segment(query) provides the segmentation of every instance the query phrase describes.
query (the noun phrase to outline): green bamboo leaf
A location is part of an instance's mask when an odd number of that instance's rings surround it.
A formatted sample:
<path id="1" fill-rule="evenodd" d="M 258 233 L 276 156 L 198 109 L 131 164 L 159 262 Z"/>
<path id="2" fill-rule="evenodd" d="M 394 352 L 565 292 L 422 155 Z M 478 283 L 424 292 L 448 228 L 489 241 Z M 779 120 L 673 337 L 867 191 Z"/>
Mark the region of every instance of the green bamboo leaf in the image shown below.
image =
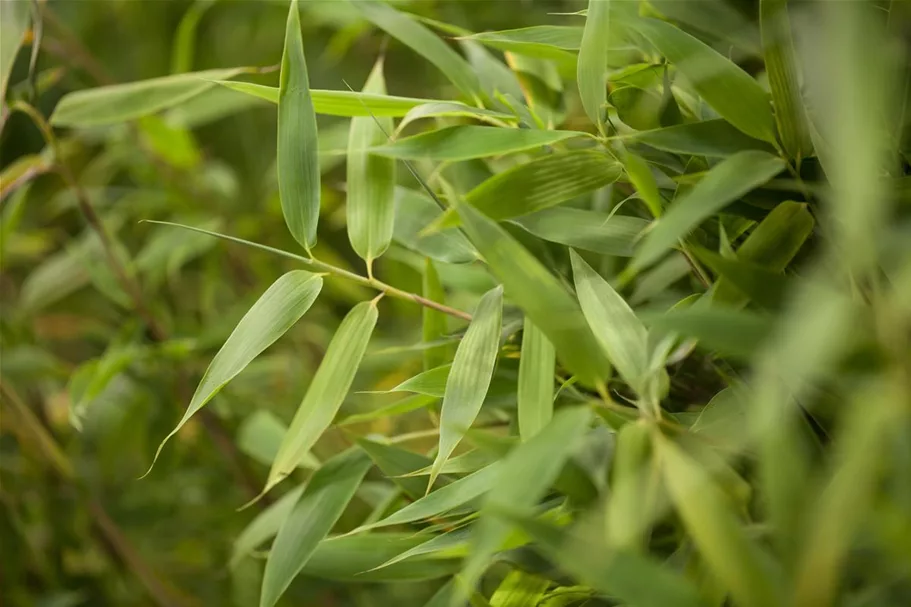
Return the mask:
<path id="1" fill-rule="evenodd" d="M 484 499 L 479 520 L 474 527 L 470 552 L 463 567 L 462 576 L 466 589 L 472 589 L 509 533 L 510 526 L 494 515 L 507 508 L 525 514 L 532 510 L 557 478 L 577 441 L 587 429 L 590 421 L 590 413 L 587 407 L 564 408 L 556 413 L 550 423 L 531 439 L 516 446 L 499 465 L 496 481 Z"/>
<path id="2" fill-rule="evenodd" d="M 768 144 L 745 134 L 723 119 L 715 119 L 637 132 L 624 136 L 624 140 L 634 143 L 644 144 L 659 150 L 680 154 L 724 158 L 742 151 L 753 150 L 774 153 L 774 148 Z"/>
<path id="3" fill-rule="evenodd" d="M 169 439 L 173 437 L 193 415 L 214 397 L 223 387 L 243 370 L 250 362 L 271 345 L 298 321 L 314 302 L 322 287 L 323 282 L 321 277 L 302 270 L 296 270 L 284 274 L 269 287 L 244 316 L 211 362 L 198 386 L 184 415 L 178 424 L 165 438 L 158 447 L 152 466 Z"/>
<path id="4" fill-rule="evenodd" d="M 548 241 L 607 255 L 626 257 L 632 257 L 634 253 L 634 245 L 642 231 L 649 225 L 648 221 L 639 218 L 564 207 L 554 207 L 514 219 L 510 222 L 518 225 L 532 234 Z"/>
<path id="5" fill-rule="evenodd" d="M 253 553 L 257 548 L 276 535 L 281 526 L 299 500 L 304 490 L 303 485 L 287 493 L 256 516 L 244 529 L 233 543 L 232 552 L 228 566 L 233 569 L 240 565 L 244 558 Z"/>
<path id="6" fill-rule="evenodd" d="M 628 177 L 635 188 L 639 197 L 646 205 L 653 217 L 658 218 L 663 213 L 664 202 L 661 196 L 654 176 L 645 160 L 635 154 L 627 153 L 624 159 L 624 165 Z"/>
<path id="7" fill-rule="evenodd" d="M 786 0 L 761 0 L 759 6 L 763 53 L 771 91 L 779 138 L 788 157 L 798 162 L 812 154 L 812 144 L 809 133 L 809 124 L 801 95 L 794 55 L 794 45 Z"/>
<path id="8" fill-rule="evenodd" d="M 523 326 L 523 334 L 520 359 L 518 391 L 517 395 L 519 432 L 523 441 L 529 440 L 548 424 L 553 414 L 555 350 L 545 334 L 526 317 Z"/>
<path id="9" fill-rule="evenodd" d="M 371 148 L 374 153 L 394 158 L 409 159 L 422 159 L 438 161 L 459 161 L 497 156 L 525 151 L 556 143 L 568 139 L 587 135 L 580 131 L 539 130 L 471 125 L 462 125 L 444 128 L 404 138 L 388 144 Z"/>
<path id="10" fill-rule="evenodd" d="M 785 167 L 784 161 L 763 152 L 745 151 L 729 157 L 715 166 L 686 194 L 669 206 L 666 212 L 645 235 L 633 261 L 633 266 L 639 268 L 649 265 L 658 259 L 680 239 L 684 237 L 701 222 L 749 192 L 767 182 Z"/>
<path id="11" fill-rule="evenodd" d="M 505 508 L 497 512 L 498 516 L 520 529 L 533 539 L 535 548 L 558 564 L 560 568 L 604 595 L 619 599 L 631 607 L 706 607 L 696 589 L 687 579 L 660 562 L 633 552 L 610 550 L 602 540 L 603 534 L 590 532 L 586 529 L 566 530 L 516 510 Z"/>
<path id="12" fill-rule="evenodd" d="M 651 327 L 659 331 L 674 333 L 696 339 L 706 348 L 745 361 L 751 360 L 762 344 L 766 341 L 774 327 L 774 321 L 770 317 L 752 312 L 723 307 L 704 307 L 694 306 L 689 308 L 672 310 L 660 315 L 643 315 L 643 320 Z"/>
<path id="13" fill-rule="evenodd" d="M 422 479 L 408 474 L 420 470 L 432 464 L 432 460 L 420 454 L 391 445 L 381 443 L 358 437 L 357 443 L 370 457 L 384 475 L 398 485 L 413 499 L 421 498 L 425 493 L 427 484 Z"/>
<path id="14" fill-rule="evenodd" d="M 768 96 L 761 86 L 740 67 L 704 43 L 669 23 L 650 18 L 629 20 L 629 25 L 644 37 L 673 64 L 705 101 L 730 123 L 751 137 L 771 143 L 775 142 L 774 122 Z"/>
<path id="15" fill-rule="evenodd" d="M 15 60 L 29 26 L 31 16 L 30 3 L 7 0 L 1 0 L 0 5 L 0 99 L 5 99 L 8 82 Z"/>
<path id="16" fill-rule="evenodd" d="M 176 106 L 214 87 L 215 81 L 227 79 L 249 70 L 249 68 L 227 68 L 188 73 L 77 91 L 65 95 L 57 104 L 50 120 L 53 126 L 80 128 L 100 126 L 134 120 Z"/>
<path id="17" fill-rule="evenodd" d="M 470 106 L 462 103 L 449 101 L 423 103 L 411 109 L 402 119 L 396 129 L 399 133 L 409 124 L 419 119 L 448 117 L 471 118 L 498 126 L 503 126 L 504 122 L 515 122 L 519 119 L 514 115 Z"/>
<path id="18" fill-rule="evenodd" d="M 490 607 L 525 607 L 531 605 L 540 605 L 539 601 L 543 598 L 551 582 L 547 579 L 529 574 L 519 570 L 512 570 L 497 588 L 490 600 Z"/>
<path id="19" fill-rule="evenodd" d="M 599 131 L 604 132 L 603 113 L 607 98 L 607 74 L 610 34 L 611 0 L 590 0 L 577 64 L 577 81 L 583 107 L 590 120 L 597 126 Z"/>
<path id="20" fill-rule="evenodd" d="M 500 226 L 469 205 L 460 202 L 458 210 L 467 234 L 483 256 L 494 274 L 503 284 L 508 295 L 542 331 L 556 348 L 558 359 L 585 384 L 595 385 L 609 374 L 609 364 L 590 331 L 578 304 L 561 283 L 522 246 Z"/>
<path id="21" fill-rule="evenodd" d="M 422 311 L 422 340 L 426 343 L 432 343 L 445 337 L 448 333 L 448 320 L 445 314 L 429 307 L 424 307 Z M 434 263 L 430 258 L 425 258 L 422 286 L 422 294 L 425 298 L 438 303 L 445 303 L 445 293 Z M 443 364 L 450 359 L 448 345 L 433 348 L 429 348 L 423 352 L 423 360 L 424 370 L 427 371 Z"/>
<path id="22" fill-rule="evenodd" d="M 320 114 L 345 117 L 377 116 L 402 117 L 415 108 L 428 104 L 447 103 L 435 100 L 353 92 L 353 91 L 309 89 L 315 113 Z M 277 104 L 279 99 L 279 88 L 239 81 L 217 80 L 218 84 L 235 91 Z"/>
<path id="23" fill-rule="evenodd" d="M 648 332 L 636 315 L 619 294 L 575 252 L 570 250 L 571 260 L 577 293 L 583 313 L 596 338 L 625 382 L 643 399 L 648 397 L 647 385 L 652 379 L 648 341 Z"/>
<path id="24" fill-rule="evenodd" d="M 282 442 L 275 460 L 270 470 L 264 493 L 271 489 L 293 471 L 323 432 L 328 428 L 347 394 L 364 354 L 378 317 L 375 300 L 358 304 L 348 313 L 335 333 Z"/>
<path id="25" fill-rule="evenodd" d="M 316 120 L 309 89 L 309 81 L 301 31 L 298 0 L 292 0 L 288 14 L 281 68 L 278 109 L 278 145 L 277 158 L 278 184 L 282 208 L 286 223 L 293 237 L 308 251 L 316 242 L 320 203 L 320 178 L 318 154 L 318 141 Z"/>
<path id="26" fill-rule="evenodd" d="M 464 95 L 475 101 L 479 101 L 483 95 L 477 75 L 463 58 L 426 27 L 414 19 L 384 3 L 374 0 L 353 2 L 361 14 L 374 24 L 422 56 L 437 67 Z"/>
<path id="27" fill-rule="evenodd" d="M 395 160 L 374 156 L 365 150 L 371 146 L 384 143 L 394 127 L 390 117 L 356 117 L 351 120 L 347 162 L 347 224 L 349 239 L 354 250 L 367 263 L 368 275 L 372 275 L 372 262 L 386 251 L 392 239 L 394 218 Z M 363 89 L 365 93 L 385 94 L 385 81 L 383 75 L 383 63 L 381 59 L 376 63 Z"/>
<path id="28" fill-rule="evenodd" d="M 439 450 L 429 479 L 432 486 L 440 469 L 473 423 L 487 395 L 497 358 L 502 321 L 502 308 L 503 288 L 498 286 L 485 294 L 477 305 L 467 332 L 458 346 L 447 381 L 441 412 Z"/>
<path id="29" fill-rule="evenodd" d="M 371 460 L 360 450 L 349 450 L 326 461 L 308 482 L 300 498 L 279 529 L 266 563 L 260 599 L 260 607 L 272 607 L 310 559 L 321 540 L 330 532 L 351 499 L 371 464 Z"/>
<path id="30" fill-rule="evenodd" d="M 772 607 L 783 604 L 765 564 L 765 558 L 760 548 L 748 538 L 732 511 L 724 495 L 706 471 L 668 439 L 660 438 L 656 442 L 666 485 L 676 508 L 700 553 L 718 578 L 728 589 L 737 603 L 749 607 Z"/>
<path id="31" fill-rule="evenodd" d="M 498 478 L 500 464 L 496 462 L 480 470 L 433 491 L 383 519 L 359 530 L 364 530 L 408 523 L 442 515 L 468 503 L 491 490 Z"/>

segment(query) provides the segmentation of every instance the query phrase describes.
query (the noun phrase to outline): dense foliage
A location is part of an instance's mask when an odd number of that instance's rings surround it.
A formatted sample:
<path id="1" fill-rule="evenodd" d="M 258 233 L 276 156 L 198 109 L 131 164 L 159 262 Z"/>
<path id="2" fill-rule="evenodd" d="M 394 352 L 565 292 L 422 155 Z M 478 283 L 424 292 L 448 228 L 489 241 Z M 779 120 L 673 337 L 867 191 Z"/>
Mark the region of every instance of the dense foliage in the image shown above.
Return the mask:
<path id="1" fill-rule="evenodd" d="M 911 603 L 911 114 L 911 11 L 895 1 L 699 0 L 479 1 L 73 2 L 0 0 L 2 339 L 0 604 L 43 605 L 593 606 L 886 607 Z"/>

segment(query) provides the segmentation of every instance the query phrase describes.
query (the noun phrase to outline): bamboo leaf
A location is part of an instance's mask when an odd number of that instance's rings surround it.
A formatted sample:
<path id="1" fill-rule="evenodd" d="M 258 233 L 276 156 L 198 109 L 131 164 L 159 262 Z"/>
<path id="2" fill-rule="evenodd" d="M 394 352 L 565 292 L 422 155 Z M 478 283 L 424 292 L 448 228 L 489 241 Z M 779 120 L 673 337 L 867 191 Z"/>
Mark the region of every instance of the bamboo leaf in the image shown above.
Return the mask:
<path id="1" fill-rule="evenodd" d="M 484 257 L 495 276 L 502 282 L 507 294 L 544 333 L 555 347 L 558 359 L 585 383 L 593 386 L 609 374 L 609 365 L 588 327 L 577 302 L 557 279 L 551 274 L 521 245 L 500 226 L 469 205 L 460 203 L 458 210 L 468 236 Z"/>
<path id="2" fill-rule="evenodd" d="M 372 262 L 385 252 L 391 242 L 394 224 L 395 160 L 375 156 L 365 151 L 369 147 L 385 142 L 393 127 L 392 119 L 388 117 L 357 117 L 351 119 L 347 164 L 347 224 L 349 239 L 354 250 L 367 263 L 368 274 L 372 276 Z M 386 94 L 383 74 L 383 63 L 381 59 L 376 63 L 364 87 L 365 93 Z"/>
<path id="3" fill-rule="evenodd" d="M 523 322 L 523 333 L 520 360 L 517 400 L 518 408 L 518 422 L 520 435 L 523 441 L 529 440 L 548 424 L 553 414 L 555 351 L 547 336 L 526 317 Z"/>
<path id="4" fill-rule="evenodd" d="M 473 100 L 479 100 L 483 95 L 477 75 L 463 58 L 423 25 L 407 15 L 382 2 L 374 0 L 364 1 L 359 0 L 354 3 L 364 17 L 419 54 L 436 66 L 464 95 Z"/>
<path id="5" fill-rule="evenodd" d="M 709 171 L 695 187 L 669 207 L 666 212 L 645 235 L 633 261 L 633 267 L 641 268 L 651 264 L 700 223 L 732 202 L 765 183 L 782 170 L 785 165 L 784 161 L 768 154 L 756 151 L 745 151 L 733 155 L 719 163 Z"/>
<path id="6" fill-rule="evenodd" d="M 467 589 L 473 589 L 481 575 L 509 532 L 510 526 L 494 515 L 498 512 L 509 509 L 525 514 L 533 508 L 557 478 L 579 437 L 587 430 L 590 418 L 589 410 L 585 407 L 564 408 L 556 413 L 550 423 L 531 439 L 516 446 L 500 464 L 498 478 L 484 500 L 479 520 L 474 529 L 470 551 L 462 571 L 462 578 Z"/>
<path id="7" fill-rule="evenodd" d="M 478 304 L 466 333 L 458 346 L 446 384 L 441 413 L 439 450 L 430 477 L 430 486 L 434 482 L 440 469 L 473 423 L 485 399 L 496 363 L 502 320 L 503 287 L 496 287 L 484 295 Z"/>
<path id="8" fill-rule="evenodd" d="M 766 567 L 761 549 L 747 537 L 721 492 L 705 470 L 669 440 L 662 438 L 656 442 L 667 488 L 676 507 L 696 546 L 713 571 L 730 591 L 735 601 L 747 607 L 772 607 L 783 604 Z"/>
<path id="9" fill-rule="evenodd" d="M 634 253 L 634 245 L 640 234 L 648 225 L 647 221 L 639 218 L 564 207 L 554 207 L 513 219 L 511 223 L 518 225 L 530 233 L 548 241 L 607 255 L 626 257 L 632 257 Z"/>
<path id="10" fill-rule="evenodd" d="M 128 83 L 75 91 L 64 96 L 58 103 L 50 119 L 52 126 L 81 128 L 107 125 L 134 120 L 179 105 L 212 88 L 216 81 L 231 78 L 248 70 L 248 68 L 229 68 L 187 73 Z"/>
<path id="11" fill-rule="evenodd" d="M 424 307 L 422 311 L 422 340 L 426 343 L 431 343 L 443 338 L 448 334 L 448 321 L 446 315 L 429 307 Z M 445 293 L 435 266 L 431 258 L 425 258 L 422 287 L 422 296 L 430 300 L 440 303 L 445 303 Z M 426 371 L 444 364 L 450 359 L 448 345 L 426 349 L 423 354 L 423 364 Z"/>
<path id="12" fill-rule="evenodd" d="M 651 400 L 654 394 L 649 385 L 666 383 L 663 369 L 653 370 L 649 354 L 648 331 L 622 297 L 572 249 L 570 253 L 576 289 L 583 313 L 595 337 L 622 378 L 644 400 Z M 648 406 L 657 408 L 657 402 L 650 402 Z"/>
<path id="13" fill-rule="evenodd" d="M 358 304 L 348 313 L 335 333 L 282 442 L 275 460 L 270 470 L 264 493 L 271 489 L 293 471 L 323 432 L 328 428 L 347 394 L 364 354 L 378 317 L 375 300 Z"/>
<path id="14" fill-rule="evenodd" d="M 277 158 L 278 182 L 282 208 L 286 223 L 293 237 L 308 251 L 316 242 L 320 203 L 320 179 L 316 120 L 309 89 L 309 79 L 303 47 L 298 1 L 292 0 L 287 21 L 281 68 L 278 109 L 278 145 Z"/>
<path id="15" fill-rule="evenodd" d="M 585 133 L 575 131 L 539 130 L 470 125 L 448 127 L 404 138 L 388 144 L 374 147 L 370 149 L 373 153 L 393 158 L 410 159 L 422 159 L 438 161 L 459 161 L 497 156 L 525 151 L 556 143 L 571 138 L 585 136 Z"/>
<path id="16" fill-rule="evenodd" d="M 724 158 L 742 151 L 753 150 L 774 153 L 774 148 L 767 143 L 751 137 L 738 130 L 722 118 L 699 122 L 689 123 L 657 129 L 636 132 L 624 137 L 626 141 L 644 144 L 656 149 L 679 154 Z"/>
<path id="17" fill-rule="evenodd" d="M 361 450 L 349 450 L 326 461 L 308 482 L 301 496 L 279 529 L 266 563 L 260 600 L 260 607 L 272 607 L 310 559 L 321 540 L 330 532 L 354 494 L 372 462 Z"/>
<path id="18" fill-rule="evenodd" d="M 589 118 L 603 134 L 603 113 L 607 98 L 607 76 L 611 7 L 611 0 L 590 0 L 580 47 L 577 69 L 577 79 L 582 105 Z"/>
<path id="19" fill-rule="evenodd" d="M 163 440 L 156 451 L 155 461 L 169 439 L 175 435 L 192 416 L 215 396 L 223 387 L 243 370 L 250 362 L 271 345 L 298 321 L 314 302 L 322 287 L 322 278 L 305 271 L 295 270 L 283 275 L 270 286 L 244 316 L 211 362 L 198 386 L 184 415 L 177 425 Z"/>
<path id="20" fill-rule="evenodd" d="M 725 119 L 740 130 L 754 138 L 771 143 L 775 142 L 774 122 L 768 96 L 759 84 L 737 65 L 701 41 L 670 24 L 656 19 L 630 19 L 629 25 L 642 35 L 670 61 L 700 95 Z"/>
<path id="21" fill-rule="evenodd" d="M 779 137 L 783 147 L 789 158 L 798 161 L 812 155 L 812 144 L 809 133 L 809 124 L 801 96 L 794 54 L 794 46 L 788 13 L 787 0 L 760 0 L 759 7 L 763 53 L 771 91 Z"/>

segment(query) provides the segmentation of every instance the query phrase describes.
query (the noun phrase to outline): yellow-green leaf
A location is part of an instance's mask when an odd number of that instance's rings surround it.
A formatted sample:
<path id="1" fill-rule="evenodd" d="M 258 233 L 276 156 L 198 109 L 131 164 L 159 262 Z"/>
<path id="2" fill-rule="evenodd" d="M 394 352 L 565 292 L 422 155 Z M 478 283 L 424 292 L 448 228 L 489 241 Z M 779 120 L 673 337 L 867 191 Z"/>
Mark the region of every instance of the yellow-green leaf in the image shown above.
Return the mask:
<path id="1" fill-rule="evenodd" d="M 523 441 L 530 439 L 540 431 L 550 420 L 553 414 L 555 350 L 545 334 L 533 324 L 529 318 L 525 317 L 523 327 L 519 372 L 517 399 L 519 432 Z"/>
<path id="2" fill-rule="evenodd" d="M 278 181 L 282 210 L 291 235 L 308 251 L 316 243 L 320 201 L 320 176 L 318 154 L 318 141 L 316 119 L 309 89 L 309 80 L 304 52 L 298 4 L 298 0 L 292 0 L 288 14 L 281 68 L 278 109 L 278 138 L 277 161 Z"/>

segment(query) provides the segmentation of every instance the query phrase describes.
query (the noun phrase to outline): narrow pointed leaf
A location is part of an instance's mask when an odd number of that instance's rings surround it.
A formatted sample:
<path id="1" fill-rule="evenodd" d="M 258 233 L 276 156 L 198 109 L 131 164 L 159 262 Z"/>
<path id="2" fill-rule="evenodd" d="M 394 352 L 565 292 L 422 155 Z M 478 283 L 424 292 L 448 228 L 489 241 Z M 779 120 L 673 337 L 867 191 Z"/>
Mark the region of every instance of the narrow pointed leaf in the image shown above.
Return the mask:
<path id="1" fill-rule="evenodd" d="M 432 343 L 445 337 L 448 332 L 448 321 L 446 315 L 430 307 L 424 307 L 422 311 L 422 340 L 427 343 Z M 425 258 L 422 286 L 422 294 L 425 298 L 438 303 L 445 303 L 445 293 L 435 266 L 430 258 Z M 447 345 L 426 349 L 423 354 L 423 363 L 425 371 L 444 364 L 450 359 L 449 354 L 450 349 Z"/>
<path id="2" fill-rule="evenodd" d="M 576 289 L 583 313 L 596 338 L 621 376 L 642 398 L 646 397 L 646 384 L 650 374 L 648 343 L 648 332 L 636 315 L 620 295 L 575 252 L 570 251 Z"/>
<path id="3" fill-rule="evenodd" d="M 279 530 L 266 563 L 260 600 L 260 607 L 272 607 L 309 560 L 320 542 L 331 530 L 351 499 L 372 463 L 363 451 L 353 450 L 345 452 L 326 461 L 308 482 L 301 496 Z"/>
<path id="4" fill-rule="evenodd" d="M 294 470 L 316 441 L 330 425 L 348 392 L 364 354 L 378 317 L 376 301 L 359 303 L 348 313 L 335 333 L 282 442 L 277 456 L 271 468 L 264 492 L 268 491 Z"/>
<path id="5" fill-rule="evenodd" d="M 641 268 L 651 264 L 693 230 L 700 223 L 732 202 L 765 183 L 785 168 L 784 161 L 768 154 L 756 151 L 746 151 L 731 156 L 711 169 L 693 189 L 669 206 L 666 212 L 646 234 L 634 260 L 634 266 Z"/>
<path id="6" fill-rule="evenodd" d="M 583 108 L 591 121 L 603 132 L 603 113 L 607 95 L 607 76 L 611 6 L 610 0 L 590 0 L 580 47 L 577 69 L 577 80 Z"/>
<path id="7" fill-rule="evenodd" d="M 704 43 L 669 23 L 655 19 L 645 18 L 629 20 L 630 25 L 642 35 L 670 61 L 700 95 L 725 119 L 740 130 L 754 138 L 771 143 L 775 142 L 774 122 L 768 96 L 761 86 L 740 67 Z"/>
<path id="8" fill-rule="evenodd" d="M 160 444 L 156 453 L 156 459 L 167 441 L 177 433 L 189 419 L 262 352 L 271 345 L 298 321 L 314 302 L 322 287 L 322 278 L 306 271 L 296 270 L 284 275 L 271 285 L 244 316 L 211 362 L 197 388 L 183 417 L 177 425 Z"/>
<path id="9" fill-rule="evenodd" d="M 565 207 L 554 207 L 510 220 L 532 234 L 548 241 L 607 255 L 626 257 L 632 257 L 634 253 L 634 246 L 640 234 L 649 225 L 648 221 L 637 217 L 633 217 Z"/>
<path id="10" fill-rule="evenodd" d="M 351 119 L 347 163 L 347 224 L 349 239 L 355 252 L 371 266 L 372 262 L 386 251 L 392 239 L 394 216 L 395 160 L 373 155 L 366 151 L 369 147 L 384 143 L 394 127 L 390 117 L 357 117 Z M 363 89 L 364 93 L 385 94 L 382 59 L 374 67 Z"/>
<path id="11" fill-rule="evenodd" d="M 725 497 L 705 470 L 669 440 L 661 439 L 656 443 L 664 472 L 665 482 L 676 508 L 700 553 L 723 584 L 728 588 L 736 602 L 747 607 L 771 607 L 783 604 L 778 596 L 759 547 L 748 538 L 732 511 Z"/>
<path id="12" fill-rule="evenodd" d="M 742 151 L 755 150 L 773 153 L 775 149 L 767 143 L 748 136 L 723 119 L 716 119 L 678 125 L 657 129 L 635 132 L 624 138 L 628 141 L 644 144 L 656 149 L 674 153 L 723 158 Z"/>
<path id="13" fill-rule="evenodd" d="M 422 159 L 440 161 L 458 161 L 502 155 L 535 149 L 572 138 L 586 135 L 578 131 L 539 130 L 470 125 L 448 127 L 400 139 L 392 143 L 371 148 L 374 153 L 394 158 L 409 159 Z"/>
<path id="14" fill-rule="evenodd" d="M 50 121 L 54 126 L 80 128 L 106 125 L 134 120 L 178 105 L 216 86 L 214 81 L 227 79 L 244 72 L 247 68 L 230 68 L 195 72 L 76 91 L 66 95 L 58 102 Z"/>
<path id="15" fill-rule="evenodd" d="M 309 80 L 303 46 L 298 1 L 292 0 L 287 20 L 284 49 L 282 57 L 278 109 L 278 145 L 277 158 L 278 182 L 282 208 L 286 223 L 292 235 L 307 251 L 316 243 L 320 201 L 320 178 L 316 119 L 309 89 Z"/>
<path id="16" fill-rule="evenodd" d="M 430 478 L 431 485 L 440 469 L 471 426 L 480 410 L 488 391 L 496 362 L 502 321 L 503 287 L 497 287 L 484 295 L 478 304 L 466 333 L 458 346 L 447 381 L 441 412 L 439 449 Z"/>
<path id="17" fill-rule="evenodd" d="M 436 66 L 464 95 L 473 100 L 482 97 L 479 79 L 466 60 L 457 53 L 425 26 L 409 16 L 382 2 L 374 0 L 358 0 L 353 3 L 368 20 L 422 56 Z"/>
<path id="18" fill-rule="evenodd" d="M 526 317 L 524 320 L 519 372 L 517 400 L 518 408 L 518 422 L 520 435 L 523 441 L 529 440 L 548 424 L 553 414 L 554 373 L 555 369 L 555 350 L 545 334 Z"/>
<path id="19" fill-rule="evenodd" d="M 609 374 L 609 363 L 595 340 L 576 301 L 559 281 L 519 243 L 495 222 L 469 205 L 462 203 L 457 208 L 468 236 L 484 257 L 495 276 L 503 283 L 506 293 L 545 334 L 555 347 L 558 359 L 585 384 L 594 385 Z"/>

